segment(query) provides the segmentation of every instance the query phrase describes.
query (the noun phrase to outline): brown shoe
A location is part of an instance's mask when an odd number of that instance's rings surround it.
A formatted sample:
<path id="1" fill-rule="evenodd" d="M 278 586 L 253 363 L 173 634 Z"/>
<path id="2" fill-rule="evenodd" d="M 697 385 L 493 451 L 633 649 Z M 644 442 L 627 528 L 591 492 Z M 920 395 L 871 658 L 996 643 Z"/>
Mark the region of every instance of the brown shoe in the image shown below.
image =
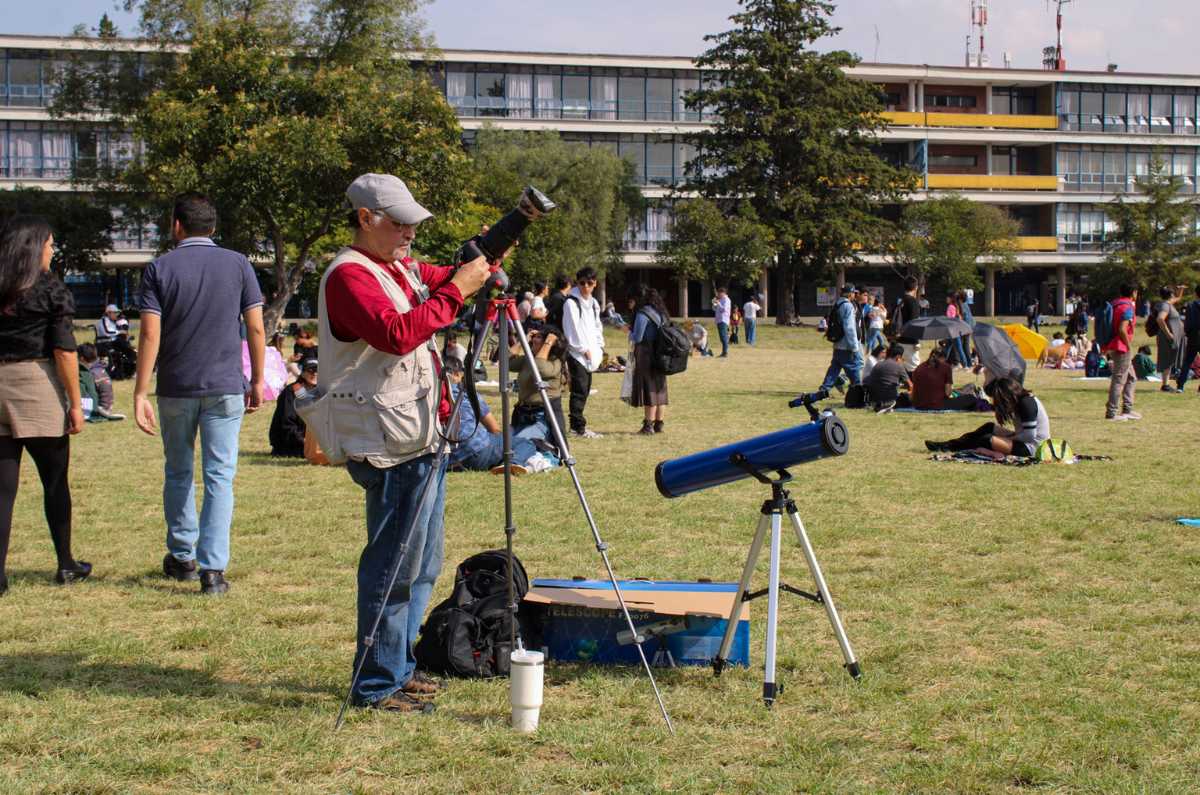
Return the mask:
<path id="1" fill-rule="evenodd" d="M 401 691 L 411 696 L 422 697 L 432 697 L 437 695 L 444 689 L 444 685 L 440 682 L 431 678 L 420 672 L 415 672 L 408 682 L 401 689 Z"/>
<path id="2" fill-rule="evenodd" d="M 398 691 L 370 705 L 372 708 L 390 712 L 411 713 L 431 713 L 435 707 L 432 703 L 420 701 L 401 691 Z"/>

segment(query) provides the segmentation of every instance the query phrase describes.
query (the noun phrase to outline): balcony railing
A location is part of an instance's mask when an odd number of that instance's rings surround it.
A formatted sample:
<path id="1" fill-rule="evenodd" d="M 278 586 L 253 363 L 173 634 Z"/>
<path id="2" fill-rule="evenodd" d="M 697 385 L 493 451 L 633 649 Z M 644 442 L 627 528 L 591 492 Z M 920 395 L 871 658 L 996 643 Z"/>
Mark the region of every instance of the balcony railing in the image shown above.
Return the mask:
<path id="1" fill-rule="evenodd" d="M 1058 117 L 1051 115 L 998 114 L 889 111 L 881 114 L 890 124 L 898 126 L 957 127 L 976 128 L 1031 129 L 1058 129 Z"/>
<path id="2" fill-rule="evenodd" d="M 988 175 L 966 174 L 928 174 L 926 178 L 929 189 L 991 190 L 1005 190 L 1026 191 L 1033 190 L 1056 191 L 1058 187 L 1058 177 L 1051 175 Z"/>

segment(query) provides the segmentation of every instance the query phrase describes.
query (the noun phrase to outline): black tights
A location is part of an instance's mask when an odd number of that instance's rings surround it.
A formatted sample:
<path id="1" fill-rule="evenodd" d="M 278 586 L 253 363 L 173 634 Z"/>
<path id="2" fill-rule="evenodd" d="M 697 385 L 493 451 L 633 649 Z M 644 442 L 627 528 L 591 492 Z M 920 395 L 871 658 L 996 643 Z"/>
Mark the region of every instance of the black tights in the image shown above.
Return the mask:
<path id="1" fill-rule="evenodd" d="M 991 440 L 995 433 L 995 424 L 990 422 L 982 425 L 978 428 L 959 437 L 948 441 L 944 443 L 950 451 L 964 451 L 982 447 L 988 449 L 992 448 Z"/>
<path id="2" fill-rule="evenodd" d="M 23 450 L 28 450 L 36 465 L 44 490 L 44 510 L 60 568 L 74 563 L 71 552 L 71 517 L 72 509 L 68 478 L 69 454 L 69 436 L 58 437 L 40 437 L 17 439 L 10 436 L 0 436 L 0 574 L 4 573 L 11 532 L 13 510 L 18 487 L 20 463 Z"/>

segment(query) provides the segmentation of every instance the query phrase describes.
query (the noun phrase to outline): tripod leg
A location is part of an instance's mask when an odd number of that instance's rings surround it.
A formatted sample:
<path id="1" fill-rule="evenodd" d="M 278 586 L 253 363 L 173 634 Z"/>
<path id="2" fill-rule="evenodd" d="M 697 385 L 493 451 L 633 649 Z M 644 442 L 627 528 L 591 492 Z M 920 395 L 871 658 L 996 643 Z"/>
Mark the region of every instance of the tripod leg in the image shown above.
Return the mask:
<path id="1" fill-rule="evenodd" d="M 860 668 L 842 624 L 812 547 L 793 503 L 788 508 L 788 512 L 828 617 L 843 654 L 846 669 L 855 680 L 861 677 Z"/>
<path id="2" fill-rule="evenodd" d="M 772 512 L 770 516 L 771 535 L 770 546 L 767 629 L 764 668 L 763 700 L 767 707 L 771 707 L 775 699 L 777 690 L 776 679 L 776 651 L 778 608 L 781 531 L 781 515 L 777 512 Z"/>
<path id="3" fill-rule="evenodd" d="M 728 656 L 736 629 L 739 617 L 761 549 L 769 524 L 769 514 L 764 512 L 760 517 L 758 524 L 730 611 L 725 632 L 717 655 L 713 660 L 714 675 L 719 676 L 727 664 Z"/>
<path id="4" fill-rule="evenodd" d="M 674 733 L 673 725 L 658 687 L 635 626 L 621 591 L 607 552 L 608 546 L 602 539 L 598 526 L 586 498 L 573 458 L 567 446 L 563 430 L 559 426 L 553 411 L 545 382 L 538 376 L 532 351 L 522 324 L 513 317 L 513 329 L 526 359 L 526 366 L 532 369 L 545 410 L 547 422 L 560 449 L 564 454 L 563 463 L 569 472 L 573 486 L 615 595 L 628 630 L 634 638 L 641 664 L 652 688 L 661 714 L 670 732 Z M 510 421 L 506 415 L 504 422 Z"/>

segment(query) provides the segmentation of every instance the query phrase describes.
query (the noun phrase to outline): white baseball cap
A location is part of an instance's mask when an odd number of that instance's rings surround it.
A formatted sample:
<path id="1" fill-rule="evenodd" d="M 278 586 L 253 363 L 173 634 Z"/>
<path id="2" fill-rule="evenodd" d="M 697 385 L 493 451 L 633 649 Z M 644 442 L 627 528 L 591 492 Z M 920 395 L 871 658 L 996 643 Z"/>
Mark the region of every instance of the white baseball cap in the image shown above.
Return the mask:
<path id="1" fill-rule="evenodd" d="M 416 225 L 432 217 L 432 213 L 415 201 L 411 193 L 403 181 L 392 175 L 369 173 L 360 176 L 353 181 L 346 191 L 346 195 L 352 207 L 356 210 L 365 208 L 369 210 L 383 212 L 396 223 Z"/>
<path id="2" fill-rule="evenodd" d="M 115 304 L 110 304 L 106 306 L 105 311 L 106 313 L 111 312 L 120 312 L 119 308 Z"/>

